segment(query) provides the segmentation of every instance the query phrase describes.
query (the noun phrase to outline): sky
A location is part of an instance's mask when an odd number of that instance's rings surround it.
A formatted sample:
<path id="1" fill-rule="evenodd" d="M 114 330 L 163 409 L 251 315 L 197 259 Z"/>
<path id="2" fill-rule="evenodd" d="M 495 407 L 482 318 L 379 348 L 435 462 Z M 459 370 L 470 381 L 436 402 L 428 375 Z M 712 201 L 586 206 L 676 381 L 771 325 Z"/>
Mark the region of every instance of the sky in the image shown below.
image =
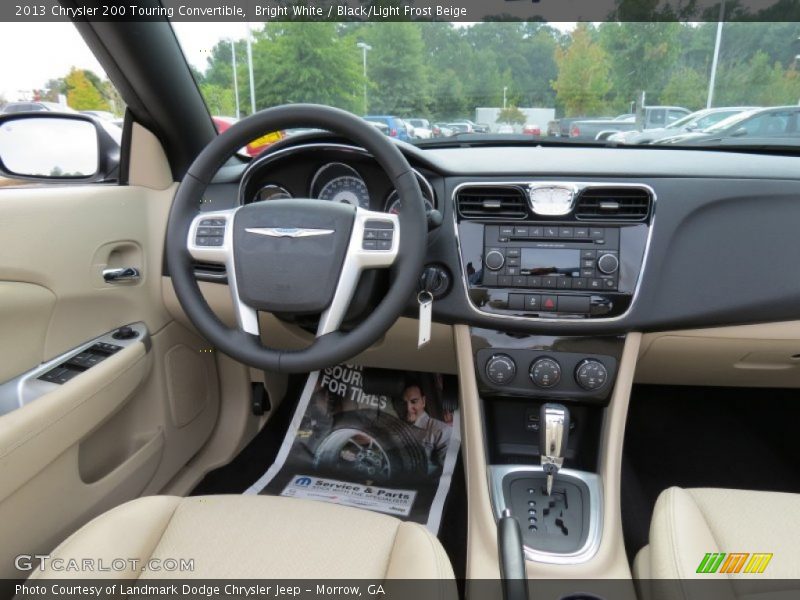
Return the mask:
<path id="1" fill-rule="evenodd" d="M 64 77 L 72 67 L 91 70 L 105 78 L 104 72 L 73 25 L 69 22 L 17 23 L 1 22 L 0 27 L 0 56 L 5 57 L 0 75 L 0 95 L 8 101 L 29 100 L 32 89 L 41 89 L 49 79 Z M 207 23 L 195 22 L 178 22 L 173 25 L 188 61 L 201 72 L 205 70 L 207 58 L 212 48 L 219 40 L 233 38 L 240 39 L 246 36 L 247 24 L 240 22 Z M 575 23 L 551 23 L 562 30 L 571 30 Z"/>

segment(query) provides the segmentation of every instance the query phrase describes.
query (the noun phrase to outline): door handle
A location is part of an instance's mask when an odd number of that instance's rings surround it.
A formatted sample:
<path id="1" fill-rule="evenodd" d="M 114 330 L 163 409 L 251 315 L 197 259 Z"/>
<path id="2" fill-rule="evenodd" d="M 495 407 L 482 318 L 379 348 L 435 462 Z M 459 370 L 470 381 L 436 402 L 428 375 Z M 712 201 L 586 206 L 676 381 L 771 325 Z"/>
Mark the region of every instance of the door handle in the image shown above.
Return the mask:
<path id="1" fill-rule="evenodd" d="M 124 268 L 103 269 L 102 274 L 103 278 L 106 283 L 112 283 L 136 281 L 140 279 L 141 275 L 139 269 L 134 267 L 122 267 Z"/>

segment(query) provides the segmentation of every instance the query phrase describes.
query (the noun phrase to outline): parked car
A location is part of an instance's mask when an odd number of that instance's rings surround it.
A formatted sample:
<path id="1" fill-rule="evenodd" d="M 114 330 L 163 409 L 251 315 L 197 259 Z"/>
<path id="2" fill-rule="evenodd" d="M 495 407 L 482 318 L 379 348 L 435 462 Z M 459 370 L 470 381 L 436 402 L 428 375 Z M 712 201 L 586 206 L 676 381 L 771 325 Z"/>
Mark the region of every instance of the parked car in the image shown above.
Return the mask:
<path id="1" fill-rule="evenodd" d="M 429 139 L 433 134 L 431 125 L 428 119 L 414 118 L 404 120 L 413 127 L 413 137 L 420 139 Z"/>
<path id="2" fill-rule="evenodd" d="M 13 102 L 6 104 L 0 112 L 3 114 L 7 114 L 23 112 L 38 112 L 43 111 L 76 113 L 77 111 L 65 105 L 52 102 L 40 101 L 33 101 L 29 102 Z"/>
<path id="3" fill-rule="evenodd" d="M 497 128 L 496 133 L 501 134 L 514 134 L 515 132 L 514 128 L 512 125 L 508 124 L 502 124 Z"/>
<path id="4" fill-rule="evenodd" d="M 108 111 L 96 110 L 84 110 L 79 112 L 101 119 L 112 122 L 116 120 L 116 116 L 112 112 Z"/>
<path id="5" fill-rule="evenodd" d="M 463 121 L 467 123 L 472 127 L 474 133 L 490 133 L 490 126 L 486 124 L 480 123 L 482 124 L 476 123 L 470 120 Z"/>
<path id="6" fill-rule="evenodd" d="M 464 133 L 476 133 L 472 125 L 466 122 L 453 122 L 447 124 L 447 127 L 453 131 L 453 135 L 456 135 Z"/>
<path id="7" fill-rule="evenodd" d="M 603 140 L 615 133 L 622 131 L 628 131 L 637 129 L 636 116 L 629 113 L 618 117 L 610 121 L 605 119 L 578 120 L 571 123 L 569 137 L 587 140 Z M 644 120 L 642 124 L 643 130 L 663 127 L 689 114 L 689 110 L 681 107 L 669 106 L 649 106 L 644 108 Z"/>
<path id="8" fill-rule="evenodd" d="M 454 134 L 453 130 L 445 123 L 435 123 L 432 127 L 432 133 L 433 137 L 449 137 Z"/>
<path id="9" fill-rule="evenodd" d="M 584 116 L 572 117 L 564 117 L 557 120 L 556 121 L 555 129 L 558 131 L 555 135 L 562 137 L 571 137 L 572 126 L 576 122 L 585 120 L 600 121 L 613 121 L 615 117 L 607 116 L 609 117 L 602 116 L 596 117 Z"/>
<path id="10" fill-rule="evenodd" d="M 742 112 L 729 117 L 701 131 L 688 132 L 659 140 L 657 144 L 702 145 L 748 145 L 757 146 L 763 143 L 775 145 L 777 138 L 784 138 L 787 143 L 794 144 L 800 143 L 800 106 L 786 106 L 755 109 Z"/>
<path id="11" fill-rule="evenodd" d="M 267 148 L 278 141 L 282 140 L 287 135 L 283 132 L 273 132 L 262 136 L 252 141 L 239 152 L 251 157 L 257 156 Z M 218 133 L 222 133 L 238 121 L 236 118 L 223 116 L 211 116 Z"/>
<path id="12" fill-rule="evenodd" d="M 384 134 L 384 135 L 389 136 L 389 128 L 387 124 L 382 122 L 376 121 L 370 121 L 369 123 Z"/>
<path id="13" fill-rule="evenodd" d="M 383 123 L 389 128 L 389 136 L 404 141 L 410 141 L 413 139 L 412 134 L 409 130 L 410 125 L 398 117 L 385 115 L 371 115 L 363 117 L 366 121 Z"/>
<path id="14" fill-rule="evenodd" d="M 683 133 L 705 129 L 722 120 L 745 111 L 752 110 L 757 107 L 722 107 L 699 110 L 663 128 L 648 129 L 641 131 L 633 131 L 621 132 L 610 135 L 607 140 L 625 144 L 648 144 Z"/>
<path id="15" fill-rule="evenodd" d="M 541 128 L 538 124 L 534 123 L 526 123 L 522 129 L 522 134 L 527 135 L 531 135 L 538 136 L 542 135 Z"/>

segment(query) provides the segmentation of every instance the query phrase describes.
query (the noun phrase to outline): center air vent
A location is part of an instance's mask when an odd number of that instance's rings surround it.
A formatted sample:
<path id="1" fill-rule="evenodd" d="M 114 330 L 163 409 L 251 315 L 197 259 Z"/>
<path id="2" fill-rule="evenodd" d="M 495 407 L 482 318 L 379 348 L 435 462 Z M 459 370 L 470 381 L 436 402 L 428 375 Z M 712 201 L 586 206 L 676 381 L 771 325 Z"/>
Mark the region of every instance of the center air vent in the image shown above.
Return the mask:
<path id="1" fill-rule="evenodd" d="M 466 219 L 498 218 L 505 219 L 523 219 L 528 216 L 526 194 L 521 188 L 510 186 L 471 186 L 460 189 L 457 194 L 457 205 L 460 216 Z"/>
<path id="2" fill-rule="evenodd" d="M 607 221 L 642 221 L 648 217 L 652 200 L 650 192 L 646 188 L 632 187 L 589 187 L 580 192 L 575 211 L 575 217 L 580 220 Z"/>

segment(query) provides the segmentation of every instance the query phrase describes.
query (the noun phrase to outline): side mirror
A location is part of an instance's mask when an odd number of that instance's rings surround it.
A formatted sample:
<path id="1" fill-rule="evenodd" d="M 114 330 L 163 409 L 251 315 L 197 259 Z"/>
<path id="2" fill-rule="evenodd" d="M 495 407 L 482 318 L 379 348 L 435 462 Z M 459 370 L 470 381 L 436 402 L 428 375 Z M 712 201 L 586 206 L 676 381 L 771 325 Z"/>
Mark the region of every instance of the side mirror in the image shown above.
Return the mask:
<path id="1" fill-rule="evenodd" d="M 109 181 L 117 179 L 122 132 L 119 127 L 87 115 L 62 113 L 37 112 L 33 113 L 18 113 L 0 116 L 0 175 L 10 178 L 42 182 L 90 182 Z"/>

